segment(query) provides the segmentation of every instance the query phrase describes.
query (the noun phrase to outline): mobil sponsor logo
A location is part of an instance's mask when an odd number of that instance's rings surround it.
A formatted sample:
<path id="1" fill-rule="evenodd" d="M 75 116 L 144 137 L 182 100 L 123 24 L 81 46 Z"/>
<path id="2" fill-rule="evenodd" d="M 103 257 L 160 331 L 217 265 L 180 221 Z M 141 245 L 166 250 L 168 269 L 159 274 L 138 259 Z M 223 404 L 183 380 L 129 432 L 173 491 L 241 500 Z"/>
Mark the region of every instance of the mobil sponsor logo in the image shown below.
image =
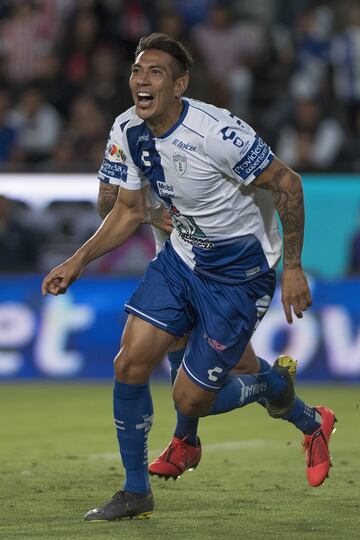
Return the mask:
<path id="1" fill-rule="evenodd" d="M 189 143 L 187 143 L 179 139 L 174 139 L 174 141 L 172 141 L 172 144 L 184 150 L 193 151 L 195 151 L 197 147 Z"/>
<path id="2" fill-rule="evenodd" d="M 245 181 L 248 177 L 257 172 L 258 169 L 262 170 L 269 162 L 268 158 L 270 153 L 270 149 L 268 145 L 257 135 L 253 144 L 249 150 L 246 154 L 233 168 L 234 172 L 240 176 Z"/>
<path id="3" fill-rule="evenodd" d="M 157 181 L 157 185 L 160 197 L 170 197 L 174 196 L 174 188 L 173 186 L 166 183 L 165 182 Z"/>

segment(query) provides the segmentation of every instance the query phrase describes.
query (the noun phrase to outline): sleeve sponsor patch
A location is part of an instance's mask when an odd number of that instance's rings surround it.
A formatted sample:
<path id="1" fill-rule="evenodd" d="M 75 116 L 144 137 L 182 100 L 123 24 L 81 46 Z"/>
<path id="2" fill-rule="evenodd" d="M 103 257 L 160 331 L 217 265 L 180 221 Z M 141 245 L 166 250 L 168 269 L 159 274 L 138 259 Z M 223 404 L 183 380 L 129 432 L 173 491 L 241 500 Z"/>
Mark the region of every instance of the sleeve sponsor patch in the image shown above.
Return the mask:
<path id="1" fill-rule="evenodd" d="M 254 142 L 244 157 L 233 167 L 233 170 L 244 182 L 252 176 L 256 177 L 270 164 L 274 157 L 269 146 L 263 141 L 259 135 L 256 135 Z"/>
<path id="2" fill-rule="evenodd" d="M 106 150 L 107 155 L 110 157 L 115 161 L 125 162 L 126 160 L 126 156 L 124 152 L 119 146 L 112 143 L 108 143 Z"/>
<path id="3" fill-rule="evenodd" d="M 123 181 L 121 182 L 126 182 L 127 180 L 128 166 L 123 163 L 115 162 L 111 161 L 105 157 L 100 168 L 99 175 L 106 177 L 114 178 Z"/>

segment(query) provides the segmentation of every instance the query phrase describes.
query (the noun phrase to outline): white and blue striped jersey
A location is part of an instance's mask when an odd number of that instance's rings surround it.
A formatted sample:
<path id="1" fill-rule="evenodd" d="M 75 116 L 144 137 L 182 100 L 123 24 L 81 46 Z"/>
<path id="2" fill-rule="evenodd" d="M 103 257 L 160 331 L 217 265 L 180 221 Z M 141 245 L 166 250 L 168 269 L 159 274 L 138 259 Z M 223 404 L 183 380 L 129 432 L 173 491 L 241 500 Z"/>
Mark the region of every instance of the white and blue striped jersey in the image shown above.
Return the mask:
<path id="1" fill-rule="evenodd" d="M 271 193 L 251 185 L 252 181 L 270 164 L 274 157 L 270 148 L 250 126 L 227 111 L 195 100 L 183 98 L 184 105 L 182 113 L 175 125 L 160 137 L 155 137 L 144 121 L 137 116 L 133 106 L 116 119 L 111 131 L 104 158 L 98 176 L 101 181 L 113 183 L 130 190 L 139 190 L 149 182 L 153 199 L 162 201 L 172 216 L 174 230 L 170 238 L 173 248 L 185 263 L 196 272 L 219 281 L 230 283 L 241 283 L 275 267 L 281 255 L 281 241 Z"/>

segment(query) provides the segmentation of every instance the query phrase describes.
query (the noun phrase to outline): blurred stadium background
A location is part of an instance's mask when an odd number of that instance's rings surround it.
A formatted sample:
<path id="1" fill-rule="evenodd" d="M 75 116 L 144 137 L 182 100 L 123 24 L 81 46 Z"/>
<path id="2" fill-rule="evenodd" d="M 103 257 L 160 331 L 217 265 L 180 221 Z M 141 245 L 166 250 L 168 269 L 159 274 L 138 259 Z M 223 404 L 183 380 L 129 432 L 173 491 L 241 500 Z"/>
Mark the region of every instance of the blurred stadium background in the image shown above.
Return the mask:
<path id="1" fill-rule="evenodd" d="M 134 49 L 140 37 L 152 31 L 165 32 L 187 44 L 196 61 L 188 95 L 229 109 L 253 125 L 279 156 L 303 176 L 307 211 L 304 264 L 310 278 L 314 303 L 312 309 L 290 327 L 286 323 L 277 292 L 273 305 L 252 341 L 258 354 L 272 360 L 285 350 L 299 359 L 299 381 L 337 384 L 360 384 L 360 5 L 357 1 L 315 0 L 195 0 L 1 0 L 0 5 L 0 382 L 0 392 L 9 400 L 9 391 L 20 391 L 14 382 L 103 381 L 111 387 L 112 361 L 124 323 L 123 304 L 137 284 L 154 250 L 151 232 L 145 224 L 122 248 L 92 264 L 82 278 L 64 298 L 40 298 L 40 281 L 45 272 L 71 254 L 100 224 L 96 206 L 98 183 L 95 175 L 101 163 L 109 129 L 115 116 L 132 104 L 127 82 Z M 166 359 L 154 375 L 155 380 L 168 380 Z"/>
<path id="2" fill-rule="evenodd" d="M 145 226 L 122 248 L 91 265 L 86 276 L 63 298 L 39 298 L 39 277 L 74 251 L 100 224 L 96 206 L 98 183 L 96 176 L 113 118 L 132 103 L 126 83 L 137 39 L 150 31 L 163 31 L 186 42 L 196 59 L 189 95 L 224 106 L 250 122 L 272 146 L 277 155 L 303 174 L 307 209 L 304 266 L 311 277 L 314 305 L 301 322 L 287 327 L 277 298 L 253 341 L 257 351 L 270 359 L 285 349 L 300 359 L 299 379 L 360 382 L 359 292 L 360 250 L 360 7 L 357 2 L 294 0 L 233 1 L 197 0 L 160 0 L 149 2 L 138 0 L 2 0 L 0 7 L 0 379 L 7 381 L 17 378 L 109 378 L 112 371 L 111 362 L 124 321 L 122 306 L 153 254 L 152 232 Z M 166 362 L 157 374 L 167 374 Z"/>

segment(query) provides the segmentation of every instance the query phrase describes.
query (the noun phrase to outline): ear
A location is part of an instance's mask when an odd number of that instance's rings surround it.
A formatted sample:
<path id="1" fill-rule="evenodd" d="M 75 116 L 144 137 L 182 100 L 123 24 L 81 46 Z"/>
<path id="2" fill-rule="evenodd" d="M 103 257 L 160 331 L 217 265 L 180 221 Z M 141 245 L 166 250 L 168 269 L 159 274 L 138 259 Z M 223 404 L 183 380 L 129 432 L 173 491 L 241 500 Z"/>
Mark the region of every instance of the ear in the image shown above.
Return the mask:
<path id="1" fill-rule="evenodd" d="M 183 75 L 176 79 L 175 84 L 174 92 L 176 97 L 179 98 L 186 92 L 189 82 L 189 73 L 188 71 L 183 74 Z"/>

